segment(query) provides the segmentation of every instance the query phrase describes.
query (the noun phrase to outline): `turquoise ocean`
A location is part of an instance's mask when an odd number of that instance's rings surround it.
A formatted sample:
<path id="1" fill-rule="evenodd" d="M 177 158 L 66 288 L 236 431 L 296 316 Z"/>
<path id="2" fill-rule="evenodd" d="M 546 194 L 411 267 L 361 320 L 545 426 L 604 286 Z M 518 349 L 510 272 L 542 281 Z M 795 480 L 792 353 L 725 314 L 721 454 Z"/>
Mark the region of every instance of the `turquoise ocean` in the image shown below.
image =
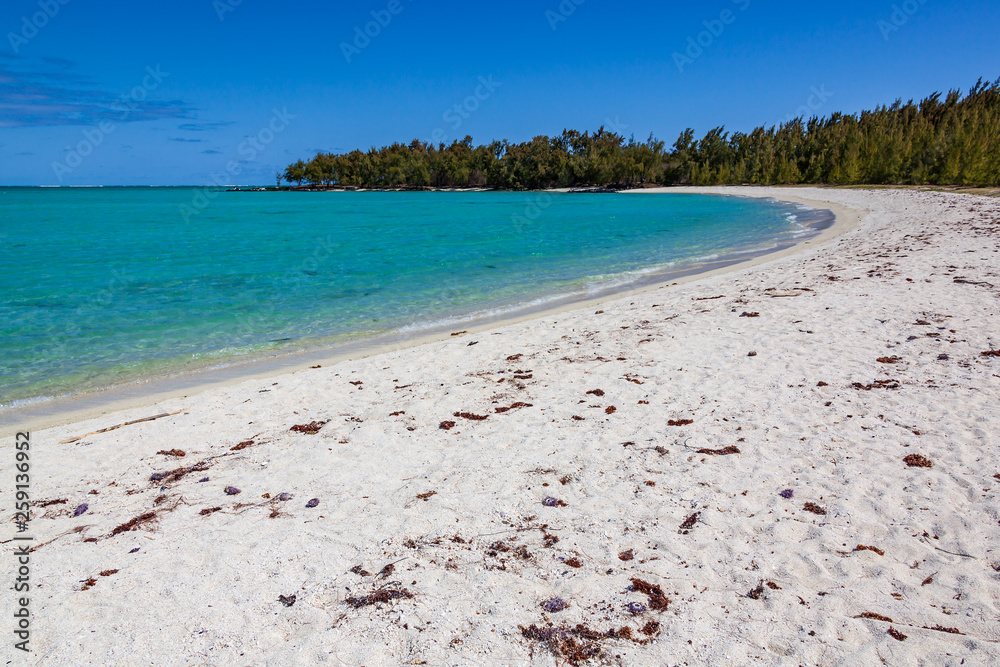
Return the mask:
<path id="1" fill-rule="evenodd" d="M 604 294 L 794 244 L 830 222 L 817 211 L 769 200 L 689 194 L 600 194 L 517 192 L 230 192 L 200 188 L 0 188 L 0 409 L 132 382 L 310 349 L 320 350 L 387 335 L 415 335 L 440 327 L 541 308 L 561 300 Z"/>

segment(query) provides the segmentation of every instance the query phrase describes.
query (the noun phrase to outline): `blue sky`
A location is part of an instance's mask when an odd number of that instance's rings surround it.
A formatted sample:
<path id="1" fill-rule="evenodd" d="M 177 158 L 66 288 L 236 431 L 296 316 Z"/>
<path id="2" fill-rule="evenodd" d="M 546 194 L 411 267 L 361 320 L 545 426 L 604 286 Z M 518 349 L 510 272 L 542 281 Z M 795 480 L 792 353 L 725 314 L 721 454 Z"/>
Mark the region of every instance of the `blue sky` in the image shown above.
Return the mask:
<path id="1" fill-rule="evenodd" d="M 777 123 L 810 108 L 820 115 L 865 108 L 1000 77 L 1000 50 L 995 46 L 1000 7 L 994 0 L 847 1 L 810 4 L 756 0 L 717 0 L 701 3 L 572 0 L 481 2 L 402 0 L 278 3 L 255 0 L 181 0 L 124 4 L 102 0 L 4 0 L 0 16 L 0 185 L 28 185 L 270 183 L 279 168 L 319 151 L 344 151 L 399 141 L 474 138 L 477 144 L 500 138 L 521 140 L 570 128 L 594 130 L 603 125 L 643 140 L 651 132 L 670 143 L 689 125 L 699 135 L 719 124 L 738 131 Z"/>

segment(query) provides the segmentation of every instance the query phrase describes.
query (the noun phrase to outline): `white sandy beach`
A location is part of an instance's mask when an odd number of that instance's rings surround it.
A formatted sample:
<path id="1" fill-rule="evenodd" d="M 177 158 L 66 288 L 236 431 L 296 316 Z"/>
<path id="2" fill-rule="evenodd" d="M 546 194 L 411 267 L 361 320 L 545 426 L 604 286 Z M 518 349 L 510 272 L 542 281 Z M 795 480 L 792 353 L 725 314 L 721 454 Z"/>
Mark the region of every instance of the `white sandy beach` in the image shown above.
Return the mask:
<path id="1" fill-rule="evenodd" d="M 576 309 L 371 357 L 236 384 L 31 433 L 33 519 L 31 665 L 556 665 L 586 654 L 594 665 L 1000 665 L 1000 357 L 981 354 L 1000 347 L 1000 199 L 936 192 L 799 188 L 709 188 L 678 190 L 778 197 L 833 209 L 851 228 L 830 242 L 817 241 L 744 267 Z M 14 437 L 2 439 L 4 548 L 12 551 Z M 64 440 L 135 419 L 178 413 L 59 445 Z M 8 613 L 4 655 L 18 663 Z M 326 421 L 316 434 L 293 433 L 292 426 Z M 17 562 L 9 555 L 2 564 L 6 582 L 14 581 Z M 562 612 L 542 609 L 555 596 L 568 604 Z M 933 467 L 910 467 L 911 454 L 927 458 Z"/>

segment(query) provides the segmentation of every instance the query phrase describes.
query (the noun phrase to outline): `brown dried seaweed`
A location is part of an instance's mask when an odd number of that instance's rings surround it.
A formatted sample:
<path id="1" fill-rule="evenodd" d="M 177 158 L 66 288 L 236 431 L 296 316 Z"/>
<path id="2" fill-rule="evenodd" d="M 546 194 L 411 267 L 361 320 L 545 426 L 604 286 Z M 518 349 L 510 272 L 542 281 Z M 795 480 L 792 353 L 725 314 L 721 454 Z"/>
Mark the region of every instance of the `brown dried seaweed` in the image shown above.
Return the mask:
<path id="1" fill-rule="evenodd" d="M 921 455 L 917 454 L 912 454 L 902 458 L 908 467 L 916 467 L 929 468 L 933 467 L 932 461 Z"/>
<path id="2" fill-rule="evenodd" d="M 873 546 L 867 546 L 858 544 L 855 548 L 856 551 L 871 551 L 878 554 L 880 556 L 884 556 L 885 552 L 881 549 Z"/>
<path id="3" fill-rule="evenodd" d="M 989 350 L 991 351 L 987 351 L 981 352 L 981 356 L 987 357 L 991 356 L 996 357 L 1000 357 L 1000 350 Z"/>
<path id="4" fill-rule="evenodd" d="M 121 533 L 137 530 L 141 527 L 155 520 L 157 516 L 157 512 L 148 512 L 133 518 L 129 521 L 118 526 L 107 536 L 109 537 L 113 537 Z"/>
<path id="5" fill-rule="evenodd" d="M 66 504 L 68 503 L 68 499 L 55 499 L 53 500 L 37 501 L 29 504 L 38 507 L 43 508 L 55 505 Z"/>
<path id="6" fill-rule="evenodd" d="M 421 500 L 425 501 L 425 502 L 435 495 L 437 495 L 437 491 L 430 491 L 425 493 L 419 494 L 416 497 Z"/>
<path id="7" fill-rule="evenodd" d="M 577 666 L 603 655 L 603 650 L 599 642 L 603 635 L 587 630 L 584 625 L 579 625 L 575 628 L 559 627 L 551 627 L 539 628 L 533 624 L 528 627 L 520 626 L 523 638 L 543 644 L 557 658 L 561 658 L 571 665 Z"/>
<path id="8" fill-rule="evenodd" d="M 722 449 L 711 449 L 705 448 L 697 450 L 697 454 L 704 454 L 716 456 L 722 456 L 740 454 L 741 450 L 737 447 L 733 446 L 729 446 Z"/>
<path id="9" fill-rule="evenodd" d="M 609 406 L 605 409 L 605 413 L 609 415 L 614 414 L 617 410 L 618 409 L 614 406 Z"/>
<path id="10" fill-rule="evenodd" d="M 660 631 L 660 625 L 655 621 L 649 621 L 640 631 L 648 637 L 644 639 L 636 639 L 630 627 L 614 628 L 602 632 L 593 630 L 583 624 L 579 624 L 574 627 L 549 625 L 541 628 L 533 624 L 528 627 L 519 626 L 523 638 L 542 644 L 558 660 L 564 660 L 568 665 L 578 666 L 596 659 L 606 658 L 603 647 L 604 642 L 615 640 L 631 641 L 641 645 L 648 644 Z"/>
<path id="11" fill-rule="evenodd" d="M 826 515 L 828 510 L 812 502 L 807 502 L 804 507 L 804 510 L 818 515 Z"/>
<path id="12" fill-rule="evenodd" d="M 669 600 L 665 595 L 661 587 L 649 583 L 641 579 L 633 578 L 631 581 L 633 590 L 647 596 L 650 609 L 657 611 L 664 611 L 668 608 Z"/>
<path id="13" fill-rule="evenodd" d="M 619 560 L 625 562 L 632 561 L 634 558 L 634 550 L 630 549 L 629 550 L 621 552 L 618 555 Z"/>
<path id="14" fill-rule="evenodd" d="M 893 390 L 897 389 L 901 386 L 898 381 L 890 379 L 884 380 L 877 380 L 870 384 L 866 385 L 859 382 L 854 382 L 851 386 L 857 390 L 866 391 L 870 391 L 874 389 L 880 389 Z"/>
<path id="15" fill-rule="evenodd" d="M 452 421 L 443 421 L 439 424 L 439 428 L 443 430 L 448 431 L 452 429 L 456 426 L 456 422 Z"/>
<path id="16" fill-rule="evenodd" d="M 463 418 L 468 420 L 477 421 L 482 421 L 488 419 L 488 415 L 477 415 L 473 413 L 465 412 L 457 412 L 452 415 L 457 418 Z"/>
<path id="17" fill-rule="evenodd" d="M 890 627 L 887 632 L 888 635 L 901 642 L 906 640 L 908 637 L 900 632 L 896 630 L 892 627 Z"/>
<path id="18" fill-rule="evenodd" d="M 308 424 L 298 425 L 291 427 L 290 431 L 301 433 L 308 435 L 316 435 L 329 421 L 315 421 Z"/>
<path id="19" fill-rule="evenodd" d="M 593 395 L 598 397 L 602 397 L 606 394 L 603 390 L 599 389 L 594 389 L 596 390 L 591 390 L 587 392 L 585 392 L 589 395 Z"/>
<path id="20" fill-rule="evenodd" d="M 240 451 L 252 446 L 256 443 L 252 440 L 246 440 L 248 441 L 241 442 L 233 447 L 232 447 L 230 451 Z"/>
<path id="21" fill-rule="evenodd" d="M 533 404 L 521 402 L 516 402 L 508 407 L 499 407 L 495 409 L 496 414 L 501 414 L 517 409 L 533 407 Z"/>
<path id="22" fill-rule="evenodd" d="M 936 625 L 932 627 L 924 626 L 923 625 L 923 629 L 946 633 L 961 635 L 965 634 L 956 628 L 952 628 L 944 627 L 940 625 Z"/>
<path id="23" fill-rule="evenodd" d="M 565 564 L 570 567 L 579 569 L 583 567 L 582 562 L 578 558 L 574 557 L 565 561 Z"/>
<path id="24" fill-rule="evenodd" d="M 880 621 L 889 623 L 893 623 L 893 620 L 891 618 L 872 612 L 865 612 L 855 617 L 856 618 L 862 618 Z"/>
<path id="25" fill-rule="evenodd" d="M 170 450 L 161 450 L 157 452 L 157 455 L 161 455 L 175 457 L 180 458 L 186 456 L 186 452 L 182 450 L 176 449 L 172 449 Z"/>
<path id="26" fill-rule="evenodd" d="M 680 525 L 680 530 L 689 530 L 693 528 L 697 523 L 700 516 L 700 511 L 688 516 Z"/>
<path id="27" fill-rule="evenodd" d="M 213 508 L 207 508 L 200 510 L 199 514 L 203 516 L 207 516 L 219 511 L 223 509 L 222 507 L 215 507 Z"/>
<path id="28" fill-rule="evenodd" d="M 355 597 L 347 598 L 344 603 L 355 609 L 359 609 L 368 606 L 388 603 L 395 600 L 402 599 L 411 599 L 415 596 L 406 589 L 384 587 L 376 590 L 367 595 Z"/>
<path id="29" fill-rule="evenodd" d="M 895 364 L 900 362 L 903 360 L 897 356 L 893 356 L 891 357 L 881 357 L 877 359 L 877 363 L 888 364 Z"/>
<path id="30" fill-rule="evenodd" d="M 694 423 L 692 419 L 682 419 L 678 420 L 668 420 L 668 426 L 683 426 L 688 425 Z"/>
<path id="31" fill-rule="evenodd" d="M 209 460 L 205 460 L 191 466 L 179 468 L 164 472 L 158 473 L 153 473 L 150 477 L 150 481 L 154 482 L 167 483 L 177 482 L 192 472 L 202 472 L 208 470 L 211 464 Z"/>

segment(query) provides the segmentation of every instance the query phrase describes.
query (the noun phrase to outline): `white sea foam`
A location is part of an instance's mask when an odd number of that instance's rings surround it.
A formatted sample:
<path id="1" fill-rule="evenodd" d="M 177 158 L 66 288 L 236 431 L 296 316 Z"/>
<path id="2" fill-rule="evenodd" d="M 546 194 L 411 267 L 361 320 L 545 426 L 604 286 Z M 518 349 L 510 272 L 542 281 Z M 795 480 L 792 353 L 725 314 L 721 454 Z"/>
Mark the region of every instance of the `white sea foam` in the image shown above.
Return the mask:
<path id="1" fill-rule="evenodd" d="M 0 412 L 7 410 L 22 408 L 35 404 L 48 402 L 56 399 L 58 397 L 52 396 L 41 396 L 24 399 L 18 399 L 5 403 L 0 403 Z"/>

